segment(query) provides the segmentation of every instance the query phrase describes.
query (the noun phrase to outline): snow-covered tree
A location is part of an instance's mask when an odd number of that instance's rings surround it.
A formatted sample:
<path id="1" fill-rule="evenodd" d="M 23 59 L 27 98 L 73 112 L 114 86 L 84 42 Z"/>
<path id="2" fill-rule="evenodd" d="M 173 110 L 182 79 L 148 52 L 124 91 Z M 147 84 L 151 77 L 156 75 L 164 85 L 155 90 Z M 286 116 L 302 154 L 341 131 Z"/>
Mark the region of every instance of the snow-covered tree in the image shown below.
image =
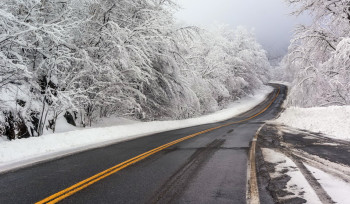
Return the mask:
<path id="1" fill-rule="evenodd" d="M 216 110 L 220 107 L 224 106 L 229 102 L 251 93 L 253 89 L 257 88 L 267 81 L 268 70 L 270 67 L 265 52 L 256 41 L 251 32 L 241 27 L 235 30 L 229 28 L 228 26 L 223 25 L 212 28 L 211 31 L 201 31 L 201 37 L 193 41 L 187 55 L 187 60 L 192 68 L 188 71 L 187 75 L 192 83 L 192 88 L 198 96 L 202 111 L 209 110 Z M 211 39 L 209 42 L 207 39 Z"/>
<path id="2" fill-rule="evenodd" d="M 326 0 L 289 0 L 288 2 L 298 7 L 293 14 L 298 15 L 306 12 L 314 18 L 310 25 L 302 25 L 298 27 L 291 45 L 289 49 L 289 54 L 284 60 L 284 65 L 293 78 L 293 83 L 289 104 L 307 107 L 315 106 L 336 105 L 342 105 L 349 104 L 350 102 L 345 93 L 349 90 L 349 83 L 345 82 L 348 76 L 347 72 L 350 65 L 345 56 L 348 54 L 347 39 L 350 33 L 350 4 L 348 1 Z"/>
<path id="3" fill-rule="evenodd" d="M 65 2 L 49 1 L 21 1 L 5 0 L 0 3 L 2 8 L 0 12 L 2 24 L 0 30 L 2 31 L 0 36 L 1 62 L 4 66 L 5 74 L 1 74 L 2 82 L 5 82 L 1 88 L 4 91 L 17 94 L 7 94 L 9 97 L 4 104 L 2 113 L 5 118 L 12 117 L 17 125 L 25 126 L 32 122 L 31 130 L 18 137 L 27 136 L 34 133 L 41 135 L 44 122 L 41 121 L 45 116 L 48 110 L 45 106 L 53 103 L 53 96 L 58 98 L 59 92 L 57 84 L 53 83 L 51 79 L 62 73 L 62 69 L 70 68 L 69 61 L 73 48 L 67 42 L 67 38 L 70 24 L 65 22 L 63 14 L 67 14 L 67 7 Z M 11 135 L 16 131 L 10 127 Z M 33 122 L 33 118 L 37 119 L 40 118 L 38 122 Z M 13 107 L 21 107 L 16 110 Z M 22 95 L 22 99 L 17 97 Z M 5 69 L 12 69 L 8 71 Z"/>
<path id="4" fill-rule="evenodd" d="M 269 67 L 265 53 L 250 32 L 242 28 L 235 31 L 225 26 L 221 26 L 209 32 L 192 26 L 181 26 L 176 23 L 173 13 L 177 6 L 172 0 L 69 0 L 62 1 L 54 0 L 2 0 L 0 4 L 0 109 L 0 131 L 11 139 L 32 136 L 39 136 L 48 131 L 54 132 L 57 120 L 61 115 L 70 116 L 74 123 L 83 126 L 90 125 L 100 117 L 115 115 L 147 120 L 170 118 L 185 118 L 210 112 L 223 107 L 229 102 L 250 93 L 265 82 Z"/>

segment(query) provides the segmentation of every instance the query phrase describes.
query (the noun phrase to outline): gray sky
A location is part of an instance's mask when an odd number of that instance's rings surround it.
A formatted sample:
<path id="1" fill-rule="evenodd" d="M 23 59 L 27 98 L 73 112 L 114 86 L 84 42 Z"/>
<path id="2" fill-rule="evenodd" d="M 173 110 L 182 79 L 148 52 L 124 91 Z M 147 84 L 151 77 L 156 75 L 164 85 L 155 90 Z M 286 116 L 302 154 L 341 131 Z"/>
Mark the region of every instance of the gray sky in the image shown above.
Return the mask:
<path id="1" fill-rule="evenodd" d="M 176 15 L 181 21 L 200 26 L 209 26 L 218 23 L 230 24 L 233 28 L 240 25 L 250 28 L 254 28 L 258 40 L 269 53 L 274 56 L 285 54 L 291 38 L 295 25 L 302 23 L 307 23 L 309 19 L 307 16 L 297 17 L 289 15 L 292 8 L 288 7 L 284 0 L 177 0 L 182 8 Z"/>

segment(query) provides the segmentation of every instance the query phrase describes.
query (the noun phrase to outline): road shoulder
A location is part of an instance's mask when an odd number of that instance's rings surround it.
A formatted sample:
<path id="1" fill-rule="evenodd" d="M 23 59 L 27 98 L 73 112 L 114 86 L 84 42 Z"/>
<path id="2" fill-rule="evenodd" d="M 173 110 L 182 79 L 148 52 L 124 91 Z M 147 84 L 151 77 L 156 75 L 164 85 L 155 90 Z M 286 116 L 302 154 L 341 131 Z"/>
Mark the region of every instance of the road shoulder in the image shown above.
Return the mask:
<path id="1" fill-rule="evenodd" d="M 266 124 L 259 133 L 258 137 L 256 155 L 258 180 L 261 203 L 303 203 L 312 201 L 314 203 L 333 203 L 341 201 L 334 193 L 334 189 L 325 188 L 327 186 L 335 184 L 337 178 L 339 183 L 349 187 L 350 176 L 350 143 L 332 139 L 319 134 L 274 124 Z M 327 178 L 332 177 L 336 178 L 333 182 L 324 179 L 320 181 L 320 178 Z"/>

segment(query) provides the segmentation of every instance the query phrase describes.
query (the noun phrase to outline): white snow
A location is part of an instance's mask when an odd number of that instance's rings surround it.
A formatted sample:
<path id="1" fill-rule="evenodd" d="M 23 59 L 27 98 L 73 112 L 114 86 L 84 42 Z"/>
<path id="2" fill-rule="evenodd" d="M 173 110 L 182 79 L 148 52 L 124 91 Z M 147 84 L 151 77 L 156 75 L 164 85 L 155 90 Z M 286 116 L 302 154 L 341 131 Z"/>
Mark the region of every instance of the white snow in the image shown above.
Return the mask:
<path id="1" fill-rule="evenodd" d="M 8 141 L 5 137 L 0 137 L 0 143 L 3 142 Z"/>
<path id="2" fill-rule="evenodd" d="M 67 123 L 66 120 L 62 114 L 57 118 L 55 130 L 55 133 L 59 133 L 71 131 L 83 129 L 83 128 L 75 126 L 72 125 Z M 49 134 L 52 134 L 52 131 L 53 130 L 44 128 L 44 130 L 43 134 L 45 135 Z"/>
<path id="3" fill-rule="evenodd" d="M 350 106 L 332 106 L 328 107 L 301 108 L 294 107 L 287 108 L 275 122 L 290 126 L 296 128 L 303 129 L 315 132 L 320 132 L 325 134 L 328 136 L 338 139 L 346 140 L 350 140 Z"/>
<path id="4" fill-rule="evenodd" d="M 283 197 L 278 198 L 282 200 L 297 196 L 303 198 L 309 202 L 307 203 L 314 203 L 312 204 L 322 203 L 315 192 L 309 184 L 298 168 L 292 160 L 287 157 L 283 154 L 273 150 L 272 149 L 262 148 L 263 155 L 265 161 L 276 164 L 274 173 L 270 175 L 272 179 L 283 175 L 283 170 L 288 170 L 287 174 L 292 178 L 287 182 L 286 191 L 294 193 L 296 195 L 287 195 Z"/>
<path id="5" fill-rule="evenodd" d="M 350 203 L 349 192 L 350 194 L 350 184 L 335 176 L 328 174 L 323 171 L 313 167 L 306 164 L 304 164 L 307 168 L 313 175 L 332 199 L 334 201 L 337 203 L 343 204 Z"/>
<path id="6" fill-rule="evenodd" d="M 139 121 L 129 119 L 120 117 L 110 116 L 112 117 L 104 118 L 103 118 L 98 121 L 91 126 L 96 127 L 109 127 L 119 125 L 123 125 L 139 123 Z"/>
<path id="7" fill-rule="evenodd" d="M 92 128 L 88 126 L 84 128 L 83 127 L 75 126 L 72 125 L 67 123 L 66 120 L 63 115 L 60 115 L 57 120 L 56 123 L 55 133 L 60 133 L 78 130 L 81 130 L 94 128 L 109 127 L 118 125 L 125 125 L 130 124 L 139 123 L 139 121 L 129 119 L 120 117 L 113 116 L 99 119 L 98 121 L 92 124 Z M 53 133 L 51 129 L 46 129 L 45 127 L 44 131 L 44 135 L 51 134 Z"/>
<path id="8" fill-rule="evenodd" d="M 270 81 L 269 82 L 269 83 L 280 84 L 284 85 L 288 87 L 292 86 L 291 85 L 291 83 L 286 81 L 272 80 Z"/>
<path id="9" fill-rule="evenodd" d="M 39 137 L 32 137 L 27 139 L 23 139 L 11 141 L 0 141 L 0 172 L 22 166 L 76 152 L 91 148 L 104 146 L 109 144 L 127 140 L 139 137 L 161 132 L 215 122 L 226 120 L 249 110 L 263 101 L 266 97 L 273 90 L 270 86 L 266 86 L 256 91 L 254 95 L 246 97 L 230 105 L 229 108 L 221 110 L 211 114 L 189 119 L 170 121 L 160 121 L 146 122 L 124 121 L 124 125 L 86 129 L 67 132 L 44 135 Z M 67 130 L 72 127 L 58 127 L 59 131 Z M 107 126 L 112 125 L 106 121 L 101 123 L 101 126 Z"/>

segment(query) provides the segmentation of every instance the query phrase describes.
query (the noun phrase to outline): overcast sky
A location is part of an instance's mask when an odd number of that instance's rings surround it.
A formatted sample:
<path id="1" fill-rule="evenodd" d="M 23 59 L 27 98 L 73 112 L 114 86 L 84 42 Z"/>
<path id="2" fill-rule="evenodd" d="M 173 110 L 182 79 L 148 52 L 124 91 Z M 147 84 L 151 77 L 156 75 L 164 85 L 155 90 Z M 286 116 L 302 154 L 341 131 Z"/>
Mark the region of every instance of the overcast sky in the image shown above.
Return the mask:
<path id="1" fill-rule="evenodd" d="M 241 25 L 250 28 L 254 28 L 258 40 L 271 55 L 275 56 L 280 54 L 284 55 L 288 46 L 294 29 L 297 24 L 303 23 L 307 23 L 309 19 L 306 15 L 298 18 L 290 15 L 291 10 L 285 2 L 284 0 L 177 0 L 182 8 L 176 15 L 181 21 L 200 26 L 209 26 L 218 23 L 228 24 L 234 28 L 235 27 Z"/>

